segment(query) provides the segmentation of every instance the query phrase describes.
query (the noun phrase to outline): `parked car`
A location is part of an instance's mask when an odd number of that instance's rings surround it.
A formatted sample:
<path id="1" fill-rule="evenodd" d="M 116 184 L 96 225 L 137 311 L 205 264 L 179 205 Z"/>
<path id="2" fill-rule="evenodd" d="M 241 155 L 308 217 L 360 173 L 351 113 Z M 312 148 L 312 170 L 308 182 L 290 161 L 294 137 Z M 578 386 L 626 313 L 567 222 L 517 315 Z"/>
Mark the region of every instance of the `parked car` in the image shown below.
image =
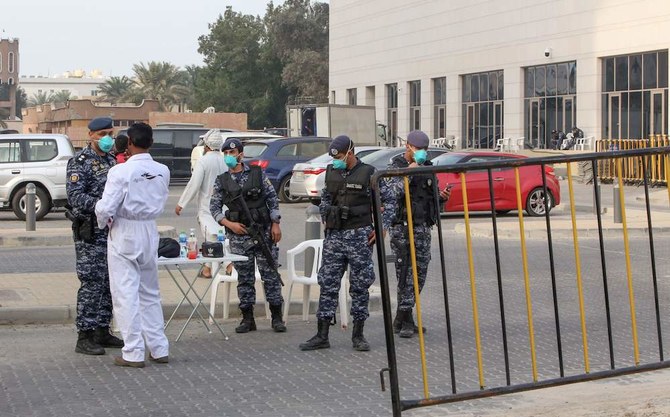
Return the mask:
<path id="1" fill-rule="evenodd" d="M 545 207 L 550 211 L 554 207 L 560 204 L 560 184 L 555 175 L 553 167 L 545 166 L 546 179 L 549 196 L 545 204 L 541 166 L 524 166 L 519 168 L 519 174 L 521 190 L 522 208 L 531 216 L 540 216 L 545 214 Z M 496 212 L 502 214 L 517 209 L 515 173 L 513 168 L 500 168 L 492 170 Z M 488 175 L 487 170 L 467 171 L 465 175 L 469 211 L 491 211 Z M 431 162 L 436 165 L 446 165 L 527 158 L 523 155 L 495 152 L 452 152 L 436 158 Z M 448 212 L 456 212 L 464 210 L 460 177 L 458 173 L 437 173 L 440 190 L 449 185 L 453 186 L 450 198 L 443 208 Z"/>
<path id="2" fill-rule="evenodd" d="M 243 143 L 250 140 L 254 139 L 273 138 L 277 138 L 281 137 L 280 135 L 270 134 L 262 132 L 222 132 L 223 140 L 224 141 L 229 138 L 237 138 Z M 195 147 L 192 149 L 191 156 L 190 164 L 192 172 L 199 158 L 203 155 L 204 151 L 204 143 L 203 134 Z"/>
<path id="3" fill-rule="evenodd" d="M 332 162 L 332 155 L 327 153 L 303 163 L 296 163 L 293 169 L 290 185 L 290 194 L 295 197 L 308 197 L 316 198 L 320 197 L 321 189 L 317 188 L 316 181 L 318 175 L 326 170 L 327 165 Z M 359 158 L 385 148 L 380 146 L 357 146 L 355 149 L 356 154 Z"/>
<path id="4" fill-rule="evenodd" d="M 361 161 L 373 166 L 379 170 L 388 168 L 393 158 L 405 152 L 406 147 L 395 147 L 393 148 L 385 148 L 366 155 L 361 158 Z M 324 172 L 320 173 L 315 180 L 315 189 L 318 190 L 317 196 L 319 197 L 311 199 L 313 204 L 319 204 L 322 189 L 325 188 L 325 169 Z M 428 159 L 430 160 L 451 151 L 449 149 L 445 148 L 430 147 L 428 150 Z"/>
<path id="5" fill-rule="evenodd" d="M 296 163 L 305 162 L 326 152 L 332 139 L 323 137 L 292 137 L 288 138 L 276 138 L 251 140 L 244 144 L 244 161 L 252 165 L 257 165 L 262 168 L 273 185 L 281 202 L 296 202 L 302 198 L 290 195 L 290 184 L 293 168 Z"/>
<path id="6" fill-rule="evenodd" d="M 288 128 L 282 128 L 275 127 L 271 128 L 266 128 L 263 130 L 265 133 L 287 137 L 288 135 Z"/>
<path id="7" fill-rule="evenodd" d="M 36 197 L 35 201 L 36 219 L 40 221 L 53 207 L 65 205 L 67 201 L 66 188 L 66 170 L 68 160 L 74 156 L 74 149 L 68 137 L 60 134 L 8 134 L 0 136 L 0 207 L 10 207 L 19 219 L 24 220 L 26 216 L 26 184 L 33 183 L 36 187 Z"/>

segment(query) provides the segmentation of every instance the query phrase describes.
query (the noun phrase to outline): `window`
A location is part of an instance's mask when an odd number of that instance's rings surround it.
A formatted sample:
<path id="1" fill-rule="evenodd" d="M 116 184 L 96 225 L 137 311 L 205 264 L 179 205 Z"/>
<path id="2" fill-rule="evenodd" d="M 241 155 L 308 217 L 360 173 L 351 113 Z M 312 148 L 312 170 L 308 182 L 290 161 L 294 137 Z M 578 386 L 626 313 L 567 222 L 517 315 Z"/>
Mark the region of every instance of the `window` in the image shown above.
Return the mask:
<path id="1" fill-rule="evenodd" d="M 357 89 L 355 88 L 350 88 L 352 89 L 347 89 L 347 103 L 350 105 L 357 105 Z"/>
<path id="2" fill-rule="evenodd" d="M 417 130 L 421 129 L 421 81 L 412 81 L 408 83 L 410 93 L 410 109 L 409 107 L 410 130 Z"/>
<path id="3" fill-rule="evenodd" d="M 318 142 L 305 142 L 300 144 L 299 151 L 299 155 L 303 157 L 316 158 L 314 157 L 320 156 L 328 152 L 328 143 L 320 141 Z"/>
<path id="4" fill-rule="evenodd" d="M 433 84 L 433 136 L 436 138 L 444 138 L 446 133 L 446 77 L 436 78 L 432 80 Z"/>
<path id="5" fill-rule="evenodd" d="M 21 161 L 20 154 L 20 143 L 17 141 L 6 141 L 2 140 L 0 143 L 0 163 L 8 163 L 19 162 Z"/>
<path id="6" fill-rule="evenodd" d="M 56 157 L 58 152 L 57 149 L 57 145 L 55 140 L 31 140 L 27 142 L 27 160 L 32 162 L 43 161 L 47 161 L 52 159 Z"/>
<path id="7" fill-rule="evenodd" d="M 282 146 L 278 151 L 276 156 L 278 157 L 297 156 L 297 151 L 298 145 L 299 144 L 295 143 L 294 144 L 290 144 Z M 245 154 L 246 156 L 246 151 Z"/>
<path id="8" fill-rule="evenodd" d="M 15 69 L 15 55 L 13 52 L 9 52 L 8 57 L 8 65 L 7 63 L 9 73 L 13 73 Z"/>
<path id="9" fill-rule="evenodd" d="M 543 148 L 549 148 L 553 146 L 551 139 L 551 132 L 555 130 L 568 133 L 575 124 L 576 110 L 576 61 L 530 67 L 524 68 L 524 137 L 526 141 L 536 147 Z"/>
<path id="10" fill-rule="evenodd" d="M 331 104 L 336 104 L 336 94 L 335 90 L 332 90 L 331 93 Z"/>
<path id="11" fill-rule="evenodd" d="M 467 147 L 480 148 L 494 148 L 497 139 L 501 139 L 504 128 L 503 113 L 504 85 L 504 74 L 502 70 L 462 75 L 463 120 L 462 132 Z M 533 72 L 533 85 L 535 85 L 535 77 Z"/>
<path id="12" fill-rule="evenodd" d="M 91 90 L 91 96 L 95 96 L 94 97 L 98 96 L 98 92 L 99 94 L 98 90 Z"/>
<path id="13" fill-rule="evenodd" d="M 648 139 L 651 134 L 667 134 L 668 94 L 667 84 L 668 74 L 668 50 L 602 58 L 602 123 L 603 129 L 601 136 L 606 139 Z"/>
<path id="14" fill-rule="evenodd" d="M 387 124 L 389 131 L 389 137 L 393 146 L 398 145 L 397 140 L 397 117 L 398 95 L 398 87 L 396 82 L 392 84 L 386 84 L 386 90 Z"/>

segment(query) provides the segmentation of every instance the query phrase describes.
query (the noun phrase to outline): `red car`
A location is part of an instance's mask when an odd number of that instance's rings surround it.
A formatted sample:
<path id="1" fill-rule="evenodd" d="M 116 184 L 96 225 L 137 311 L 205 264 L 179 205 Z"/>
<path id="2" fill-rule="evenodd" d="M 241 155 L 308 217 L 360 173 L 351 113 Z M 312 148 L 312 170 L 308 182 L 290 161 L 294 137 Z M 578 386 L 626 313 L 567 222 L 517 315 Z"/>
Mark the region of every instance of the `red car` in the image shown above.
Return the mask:
<path id="1" fill-rule="evenodd" d="M 530 216 L 540 216 L 545 214 L 545 204 L 541 168 L 540 164 L 532 166 L 524 166 L 519 168 L 519 177 L 521 189 L 522 206 Z M 517 209 L 515 178 L 514 168 L 500 168 L 492 170 L 496 212 L 501 214 Z M 487 170 L 466 171 L 465 177 L 467 189 L 468 211 L 491 211 L 488 176 Z M 523 155 L 495 152 L 451 152 L 437 157 L 431 161 L 435 165 L 446 165 L 527 158 Z M 450 199 L 445 205 L 444 210 L 448 212 L 457 212 L 464 211 L 460 175 L 456 173 L 439 173 L 437 176 L 440 189 L 445 188 L 448 184 L 453 186 Z M 545 166 L 547 188 L 549 192 L 548 211 L 560 203 L 560 186 L 554 172 L 553 167 Z"/>

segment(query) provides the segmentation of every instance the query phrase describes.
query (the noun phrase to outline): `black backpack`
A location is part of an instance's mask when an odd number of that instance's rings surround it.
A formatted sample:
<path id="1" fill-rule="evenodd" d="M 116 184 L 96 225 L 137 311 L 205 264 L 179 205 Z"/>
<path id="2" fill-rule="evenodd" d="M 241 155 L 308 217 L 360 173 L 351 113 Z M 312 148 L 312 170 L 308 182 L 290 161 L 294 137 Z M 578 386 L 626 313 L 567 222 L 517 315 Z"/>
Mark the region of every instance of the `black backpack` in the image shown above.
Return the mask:
<path id="1" fill-rule="evenodd" d="M 179 257 L 180 253 L 180 246 L 178 241 L 174 239 L 170 238 L 160 238 L 157 252 L 159 257 L 172 258 Z"/>

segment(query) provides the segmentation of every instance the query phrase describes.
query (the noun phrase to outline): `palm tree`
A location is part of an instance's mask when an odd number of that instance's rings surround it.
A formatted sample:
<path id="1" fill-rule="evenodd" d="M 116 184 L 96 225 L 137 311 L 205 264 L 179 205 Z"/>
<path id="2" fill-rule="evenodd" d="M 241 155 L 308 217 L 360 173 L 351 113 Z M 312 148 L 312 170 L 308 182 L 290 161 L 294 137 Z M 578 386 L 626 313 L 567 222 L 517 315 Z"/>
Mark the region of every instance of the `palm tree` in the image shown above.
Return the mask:
<path id="1" fill-rule="evenodd" d="M 146 65 L 143 63 L 133 65 L 133 70 L 135 74 L 135 84 L 144 97 L 148 99 L 154 99 L 158 101 L 159 107 L 162 111 L 168 111 L 175 105 L 182 103 L 184 99 L 188 94 L 187 80 L 184 72 L 174 65 L 167 62 L 160 62 L 152 61 Z"/>
<path id="2" fill-rule="evenodd" d="M 65 103 L 71 99 L 72 99 L 70 91 L 64 90 L 58 92 L 51 95 L 50 101 L 54 103 Z"/>
<path id="3" fill-rule="evenodd" d="M 53 101 L 52 96 L 51 94 L 44 92 L 38 92 L 34 94 L 33 95 L 33 96 L 28 99 L 28 105 L 32 107 L 37 106 L 44 104 L 49 103 Z"/>
<path id="4" fill-rule="evenodd" d="M 126 76 L 113 76 L 100 85 L 99 89 L 102 94 L 101 98 L 102 98 L 115 104 L 121 101 L 126 101 L 127 98 L 134 84 L 133 80 Z M 133 99 L 128 101 L 134 101 Z"/>

